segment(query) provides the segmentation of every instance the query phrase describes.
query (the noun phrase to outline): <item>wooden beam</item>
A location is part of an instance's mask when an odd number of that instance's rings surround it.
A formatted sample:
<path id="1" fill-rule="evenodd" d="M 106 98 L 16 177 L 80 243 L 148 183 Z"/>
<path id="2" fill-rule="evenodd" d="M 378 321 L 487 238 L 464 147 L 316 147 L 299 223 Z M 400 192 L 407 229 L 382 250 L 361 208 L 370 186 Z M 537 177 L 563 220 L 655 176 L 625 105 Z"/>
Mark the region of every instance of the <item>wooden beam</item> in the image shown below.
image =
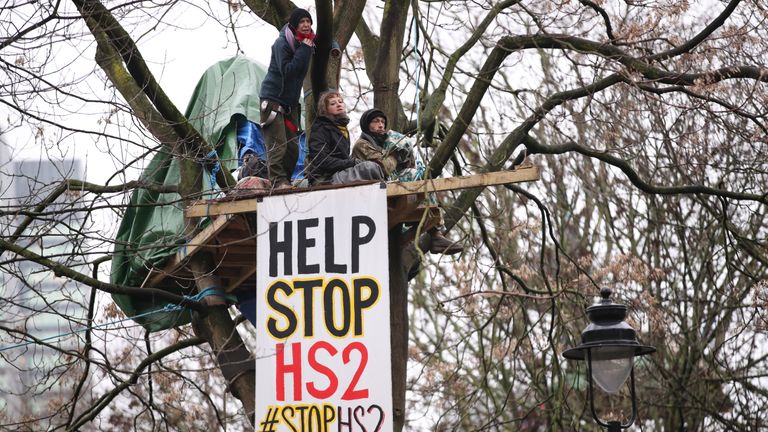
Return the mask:
<path id="1" fill-rule="evenodd" d="M 521 167 L 513 171 L 503 171 L 464 176 L 434 179 L 400 183 L 396 182 L 387 184 L 387 196 L 392 197 L 415 194 L 489 186 L 522 182 L 535 181 L 539 179 L 539 168 L 533 165 Z M 200 217 L 241 213 L 256 212 L 259 198 L 251 198 L 233 201 L 211 202 L 202 201 L 188 207 L 185 211 L 185 217 Z M 300 192 L 307 192 L 309 189 L 299 189 Z"/>
<path id="2" fill-rule="evenodd" d="M 221 232 L 228 224 L 232 220 L 232 216 L 224 215 L 212 220 L 214 221 L 199 233 L 188 243 L 179 247 L 177 252 L 166 266 L 161 269 L 152 269 L 147 276 L 142 286 L 154 286 L 160 283 L 167 276 L 174 273 L 185 262 L 187 258 L 195 254 L 202 248 L 206 246 L 209 240 Z"/>
<path id="3" fill-rule="evenodd" d="M 225 292 L 231 293 L 239 289 L 247 279 L 252 278 L 256 279 L 254 275 L 256 272 L 256 266 L 254 265 L 250 267 L 243 270 L 239 278 L 235 279 L 226 286 Z"/>
<path id="4" fill-rule="evenodd" d="M 256 211 L 259 198 L 252 198 L 243 200 L 220 202 L 210 202 L 202 201 L 189 207 L 185 211 L 185 217 L 202 217 L 219 215 L 224 214 L 247 213 Z"/>
<path id="5" fill-rule="evenodd" d="M 535 181 L 539 179 L 539 172 L 538 167 L 531 165 L 524 168 L 519 168 L 514 171 L 503 171 L 463 176 L 423 180 L 408 182 L 395 182 L 387 184 L 387 195 L 388 197 L 453 190 L 531 181 Z"/>

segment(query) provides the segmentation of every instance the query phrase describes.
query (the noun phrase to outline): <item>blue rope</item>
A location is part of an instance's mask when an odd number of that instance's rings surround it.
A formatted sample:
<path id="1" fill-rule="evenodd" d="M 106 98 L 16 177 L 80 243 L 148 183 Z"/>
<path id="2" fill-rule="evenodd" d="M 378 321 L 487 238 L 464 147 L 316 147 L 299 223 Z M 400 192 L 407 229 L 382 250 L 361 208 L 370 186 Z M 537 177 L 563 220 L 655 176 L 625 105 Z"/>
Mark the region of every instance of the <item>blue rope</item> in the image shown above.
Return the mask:
<path id="1" fill-rule="evenodd" d="M 180 311 L 187 309 L 183 304 L 189 301 L 199 301 L 208 296 L 219 296 L 224 298 L 231 303 L 236 303 L 237 299 L 235 295 L 227 294 L 218 289 L 219 287 L 215 285 L 205 289 L 199 293 L 192 296 L 183 296 L 184 300 L 179 304 L 168 304 L 161 308 L 150 311 L 130 317 L 69 332 L 41 339 L 32 340 L 28 340 L 24 342 L 0 348 L 0 352 L 22 347 L 41 342 L 45 342 L 85 332 L 85 331 L 99 329 L 131 320 L 135 320 L 155 314 L 160 313 L 168 313 Z"/>

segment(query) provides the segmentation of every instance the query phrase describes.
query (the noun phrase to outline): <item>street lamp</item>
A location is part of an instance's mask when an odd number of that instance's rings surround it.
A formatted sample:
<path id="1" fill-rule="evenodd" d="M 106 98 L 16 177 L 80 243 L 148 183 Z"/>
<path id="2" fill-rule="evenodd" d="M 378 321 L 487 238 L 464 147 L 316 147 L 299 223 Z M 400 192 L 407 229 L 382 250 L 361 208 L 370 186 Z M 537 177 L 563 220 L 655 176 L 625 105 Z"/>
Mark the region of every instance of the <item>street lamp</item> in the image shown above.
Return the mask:
<path id="1" fill-rule="evenodd" d="M 562 352 L 564 357 L 571 360 L 586 360 L 587 364 L 590 406 L 593 417 L 598 424 L 611 432 L 619 432 L 633 424 L 637 413 L 635 393 L 635 385 L 633 365 L 634 357 L 649 354 L 656 351 L 655 347 L 642 345 L 638 342 L 635 330 L 625 322 L 627 306 L 614 303 L 610 300 L 611 290 L 603 287 L 600 292 L 602 299 L 585 310 L 591 323 L 582 332 L 582 341 L 580 345 Z M 630 419 L 625 423 L 618 421 L 601 421 L 594 408 L 594 394 L 592 381 L 594 380 L 601 389 L 609 394 L 617 394 L 628 378 L 631 377 L 630 390 L 631 394 L 632 412 Z"/>

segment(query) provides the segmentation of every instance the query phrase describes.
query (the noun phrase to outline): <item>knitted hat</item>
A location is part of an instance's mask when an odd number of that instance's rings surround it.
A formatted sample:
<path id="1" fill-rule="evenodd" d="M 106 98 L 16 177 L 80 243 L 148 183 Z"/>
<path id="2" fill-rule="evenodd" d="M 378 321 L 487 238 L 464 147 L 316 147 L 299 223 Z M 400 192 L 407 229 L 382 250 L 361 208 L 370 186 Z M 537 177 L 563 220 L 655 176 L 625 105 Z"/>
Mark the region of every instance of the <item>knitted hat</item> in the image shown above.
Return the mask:
<path id="1" fill-rule="evenodd" d="M 300 22 L 302 18 L 309 18 L 311 24 L 313 22 L 310 13 L 306 10 L 301 8 L 297 8 L 292 11 L 288 21 L 289 25 L 293 30 L 297 29 Z"/>
<path id="2" fill-rule="evenodd" d="M 388 120 L 384 112 L 378 109 L 374 108 L 366 111 L 361 115 L 360 126 L 363 133 L 369 134 L 371 133 L 369 128 L 371 121 L 378 117 L 383 117 L 385 124 L 385 129 L 387 128 Z"/>

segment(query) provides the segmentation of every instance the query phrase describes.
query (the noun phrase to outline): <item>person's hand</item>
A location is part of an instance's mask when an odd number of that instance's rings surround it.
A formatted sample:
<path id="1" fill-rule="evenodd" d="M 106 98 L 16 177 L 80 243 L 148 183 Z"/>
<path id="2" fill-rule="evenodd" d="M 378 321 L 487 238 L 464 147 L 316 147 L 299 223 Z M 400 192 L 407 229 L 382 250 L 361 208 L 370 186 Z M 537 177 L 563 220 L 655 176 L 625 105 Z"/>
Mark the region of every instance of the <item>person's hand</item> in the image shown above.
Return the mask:
<path id="1" fill-rule="evenodd" d="M 302 41 L 302 43 L 310 47 L 314 47 L 315 45 L 313 41 L 309 38 L 304 38 Z"/>

